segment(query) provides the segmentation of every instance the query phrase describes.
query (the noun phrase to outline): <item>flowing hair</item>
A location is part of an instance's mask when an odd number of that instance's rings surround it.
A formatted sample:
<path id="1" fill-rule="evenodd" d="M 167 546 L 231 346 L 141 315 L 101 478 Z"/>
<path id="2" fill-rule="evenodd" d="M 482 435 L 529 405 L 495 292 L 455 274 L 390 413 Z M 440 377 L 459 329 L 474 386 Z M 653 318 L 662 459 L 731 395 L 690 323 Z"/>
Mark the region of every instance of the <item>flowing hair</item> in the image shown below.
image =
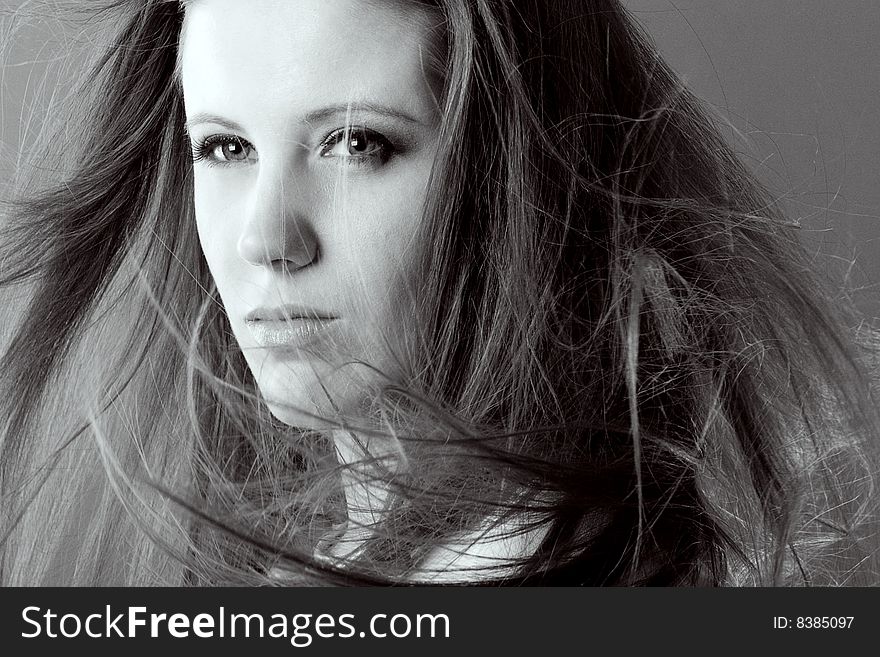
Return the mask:
<path id="1" fill-rule="evenodd" d="M 62 125 L 68 170 L 10 204 L 0 238 L 0 286 L 28 286 L 12 337 L 0 363 L 0 466 L 2 581 L 6 584 L 134 584 L 401 583 L 429 576 L 431 551 L 469 536 L 541 536 L 533 548 L 497 567 L 476 566 L 461 573 L 460 581 L 501 584 L 728 585 L 876 583 L 877 398 L 869 376 L 878 352 L 873 336 L 812 271 L 794 229 L 722 139 L 712 118 L 660 60 L 653 46 L 616 0 L 441 0 L 414 3 L 438 13 L 444 27 L 440 143 L 420 230 L 417 270 L 399 335 L 388 341 L 402 374 L 386 376 L 364 419 L 328 418 L 335 428 L 391 440 L 399 456 L 393 469 L 365 450 L 362 461 L 338 464 L 328 433 L 285 426 L 270 415 L 232 335 L 194 229 L 191 151 L 186 139 L 177 58 L 185 8 L 178 1 L 108 2 L 94 13 L 124 26 L 84 81 L 76 131 Z M 320 545 L 346 517 L 340 479 L 348 468 L 381 482 L 391 493 L 384 514 L 360 553 L 339 563 L 320 558 Z"/>

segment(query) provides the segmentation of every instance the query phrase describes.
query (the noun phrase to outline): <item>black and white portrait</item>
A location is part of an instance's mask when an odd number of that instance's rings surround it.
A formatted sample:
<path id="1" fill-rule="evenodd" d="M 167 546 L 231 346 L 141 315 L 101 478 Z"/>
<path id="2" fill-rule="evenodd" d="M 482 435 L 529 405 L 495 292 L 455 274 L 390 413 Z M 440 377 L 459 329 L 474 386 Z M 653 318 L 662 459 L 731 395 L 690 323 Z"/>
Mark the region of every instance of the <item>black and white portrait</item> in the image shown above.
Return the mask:
<path id="1" fill-rule="evenodd" d="M 702 2 L 659 0 L 127 0 L 70 3 L 5 0 L 0 15 L 0 120 L 0 583 L 13 586 L 253 586 L 451 584 L 573 586 L 839 586 L 879 584 L 877 482 L 880 453 L 880 250 L 880 5 L 869 2 Z"/>

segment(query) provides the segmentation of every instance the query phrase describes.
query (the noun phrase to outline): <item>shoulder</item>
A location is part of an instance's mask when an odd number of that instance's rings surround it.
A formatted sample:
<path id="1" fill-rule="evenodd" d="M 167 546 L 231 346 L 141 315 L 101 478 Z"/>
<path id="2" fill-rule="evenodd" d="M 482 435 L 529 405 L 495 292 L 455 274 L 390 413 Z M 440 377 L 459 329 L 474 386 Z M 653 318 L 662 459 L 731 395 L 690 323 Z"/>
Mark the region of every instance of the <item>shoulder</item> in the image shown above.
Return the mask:
<path id="1" fill-rule="evenodd" d="M 445 544 L 434 549 L 424 561 L 413 579 L 417 583 L 448 584 L 464 584 L 505 578 L 515 574 L 516 564 L 534 554 L 545 537 L 546 526 L 539 529 L 529 528 L 514 518 L 498 523 L 488 524 L 472 532 L 466 533 Z"/>

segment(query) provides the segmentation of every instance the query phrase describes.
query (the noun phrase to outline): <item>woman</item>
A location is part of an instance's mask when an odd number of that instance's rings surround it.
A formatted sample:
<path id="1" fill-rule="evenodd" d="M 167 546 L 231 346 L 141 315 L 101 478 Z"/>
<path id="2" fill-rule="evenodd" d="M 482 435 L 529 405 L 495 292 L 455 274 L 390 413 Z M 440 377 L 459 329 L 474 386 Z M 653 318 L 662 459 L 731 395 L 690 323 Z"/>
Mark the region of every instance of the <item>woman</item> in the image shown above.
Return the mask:
<path id="1" fill-rule="evenodd" d="M 861 583 L 876 581 L 870 546 L 878 419 L 864 364 L 871 353 L 849 329 L 855 320 L 834 304 L 810 272 L 792 231 L 616 1 L 392 0 L 115 2 L 125 25 L 88 80 L 93 96 L 59 182 L 15 205 L 3 237 L 3 284 L 34 282 L 2 364 L 6 423 L 2 441 L 3 581 L 14 584 L 193 584 L 412 583 L 694 585 Z"/>

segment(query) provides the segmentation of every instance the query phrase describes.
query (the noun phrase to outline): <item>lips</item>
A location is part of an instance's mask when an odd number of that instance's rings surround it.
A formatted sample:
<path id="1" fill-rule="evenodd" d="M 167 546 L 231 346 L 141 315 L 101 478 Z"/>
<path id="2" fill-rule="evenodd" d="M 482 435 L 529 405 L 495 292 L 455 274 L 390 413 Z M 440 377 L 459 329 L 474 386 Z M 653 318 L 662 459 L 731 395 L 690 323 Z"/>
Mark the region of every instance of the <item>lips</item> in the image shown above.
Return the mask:
<path id="1" fill-rule="evenodd" d="M 281 349 L 287 351 L 297 351 L 314 345 L 336 320 L 332 319 L 310 319 L 299 318 L 295 319 L 275 320 L 256 320 L 245 322 L 255 342 L 261 347 L 271 349 Z"/>
<path id="2" fill-rule="evenodd" d="M 289 320 L 308 320 L 331 321 L 337 318 L 329 313 L 317 309 L 289 304 L 280 306 L 272 307 L 257 307 L 250 311 L 245 317 L 245 321 L 249 323 L 254 322 L 269 322 L 274 321 L 283 322 Z"/>
<path id="3" fill-rule="evenodd" d="M 261 347 L 282 353 L 300 352 L 305 349 L 314 346 L 337 320 L 336 316 L 319 309 L 290 304 L 278 306 L 253 308 L 245 317 L 245 323 L 255 343 Z"/>

